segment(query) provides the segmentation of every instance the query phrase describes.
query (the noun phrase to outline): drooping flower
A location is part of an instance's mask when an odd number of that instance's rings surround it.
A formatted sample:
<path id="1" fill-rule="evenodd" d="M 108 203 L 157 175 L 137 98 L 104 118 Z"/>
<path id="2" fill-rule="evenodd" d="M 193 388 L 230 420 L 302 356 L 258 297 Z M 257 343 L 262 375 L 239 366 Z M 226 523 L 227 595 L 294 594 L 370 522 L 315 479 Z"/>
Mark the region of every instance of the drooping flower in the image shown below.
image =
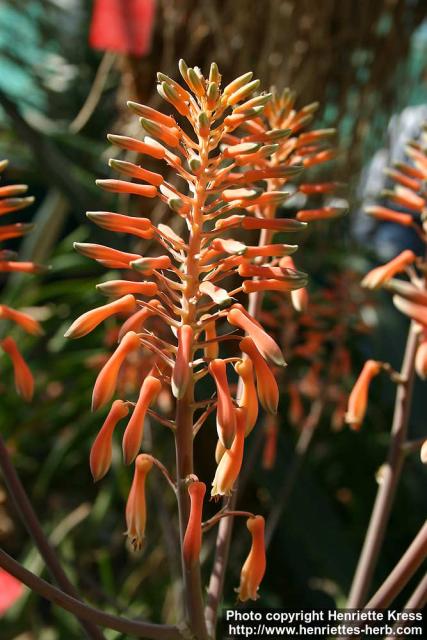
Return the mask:
<path id="1" fill-rule="evenodd" d="M 129 464 L 134 460 L 138 453 L 142 442 L 145 416 L 148 408 L 158 395 L 161 389 L 161 383 L 159 379 L 149 374 L 145 379 L 140 390 L 139 396 L 123 437 L 123 454 L 125 464 Z"/>
<path id="2" fill-rule="evenodd" d="M 264 535 L 265 521 L 263 517 L 259 515 L 248 519 L 247 523 L 247 527 L 251 534 L 252 538 L 252 545 L 248 556 L 241 570 L 240 585 L 237 591 L 239 600 L 244 602 L 250 599 L 257 600 L 259 596 L 258 593 L 259 586 L 264 576 L 266 568 L 266 561 Z"/>
<path id="3" fill-rule="evenodd" d="M 90 455 L 90 466 L 93 478 L 95 482 L 99 480 L 106 475 L 111 465 L 112 451 L 112 439 L 113 433 L 118 422 L 123 418 L 128 415 L 129 409 L 128 404 L 120 400 L 115 400 L 112 405 L 110 410 L 91 448 Z"/>
<path id="4" fill-rule="evenodd" d="M 188 491 L 191 503 L 190 514 L 185 533 L 183 543 L 183 556 L 186 564 L 190 565 L 198 561 L 200 553 L 202 540 L 202 518 L 203 502 L 206 491 L 206 485 L 202 482 L 196 481 L 189 484 Z"/>
<path id="5" fill-rule="evenodd" d="M 140 347 L 140 340 L 137 334 L 133 332 L 128 332 L 124 337 L 115 351 L 104 366 L 98 376 L 94 386 L 92 397 L 92 410 L 96 411 L 104 405 L 110 400 L 114 393 L 116 386 L 119 370 L 123 362 L 130 352 Z"/>
<path id="6" fill-rule="evenodd" d="M 147 476 L 153 465 L 153 460 L 151 456 L 146 454 L 139 454 L 135 461 L 134 477 L 129 494 L 126 506 L 126 519 L 127 529 L 126 534 L 130 543 L 135 551 L 141 550 L 145 539 L 146 517 L 146 502 L 145 485 Z"/>
<path id="7" fill-rule="evenodd" d="M 229 323 L 242 329 L 251 337 L 261 355 L 275 364 L 279 366 L 285 366 L 286 364 L 281 351 L 276 342 L 272 339 L 270 335 L 263 330 L 259 324 L 255 322 L 250 316 L 244 313 L 241 309 L 234 307 L 227 313 L 227 319 Z"/>
<path id="8" fill-rule="evenodd" d="M 245 436 L 249 435 L 256 423 L 258 415 L 258 402 L 257 393 L 254 380 L 253 366 L 249 357 L 236 363 L 235 369 L 242 381 L 243 390 L 237 404 L 245 410 L 246 418 L 246 423 Z"/>
<path id="9" fill-rule="evenodd" d="M 364 419 L 367 407 L 369 386 L 373 378 L 381 372 L 382 363 L 372 360 L 367 360 L 357 380 L 349 397 L 347 411 L 345 418 L 346 422 L 354 429 L 359 429 Z"/>
<path id="10" fill-rule="evenodd" d="M 1 347 L 3 350 L 9 357 L 11 359 L 14 371 L 15 386 L 18 393 L 22 396 L 24 400 L 28 402 L 32 399 L 34 390 L 34 379 L 30 370 L 19 350 L 15 341 L 12 337 L 8 336 L 0 342 Z"/>
<path id="11" fill-rule="evenodd" d="M 214 359 L 209 365 L 209 370 L 216 384 L 217 390 L 217 426 L 218 438 L 226 449 L 231 447 L 236 430 L 236 417 L 235 410 L 231 396 L 227 378 L 226 365 L 224 361 L 220 359 Z"/>
<path id="12" fill-rule="evenodd" d="M 246 425 L 246 413 L 243 408 L 235 409 L 236 421 L 236 429 L 234 439 L 230 448 L 224 450 L 223 454 L 219 461 L 218 465 L 212 485 L 211 496 L 214 497 L 226 495 L 227 496 L 231 495 L 235 483 L 240 472 L 243 460 Z"/>
<path id="13" fill-rule="evenodd" d="M 276 380 L 271 370 L 259 351 L 253 339 L 247 336 L 239 344 L 241 351 L 249 356 L 253 364 L 256 376 L 258 397 L 261 404 L 266 411 L 276 414 L 279 398 L 279 392 Z"/>

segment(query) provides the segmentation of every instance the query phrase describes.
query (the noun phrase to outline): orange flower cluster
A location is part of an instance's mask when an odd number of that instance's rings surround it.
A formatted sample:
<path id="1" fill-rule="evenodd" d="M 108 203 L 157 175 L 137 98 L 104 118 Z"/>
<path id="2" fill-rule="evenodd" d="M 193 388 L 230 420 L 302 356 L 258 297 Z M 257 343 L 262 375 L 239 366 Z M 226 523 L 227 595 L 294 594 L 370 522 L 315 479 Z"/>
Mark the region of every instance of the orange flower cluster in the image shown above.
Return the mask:
<path id="1" fill-rule="evenodd" d="M 26 402 L 31 401 L 34 391 L 34 380 L 32 374 L 12 336 L 7 336 L 0 341 L 0 346 L 10 359 L 13 365 L 15 385 L 17 391 Z M 33 197 L 23 196 L 27 192 L 28 186 L 21 184 L 0 187 L 0 216 L 15 212 L 28 206 L 34 201 Z M 4 304 L 0 304 L 0 319 L 9 321 L 18 326 L 30 335 L 41 335 L 43 331 L 38 321 L 25 312 L 16 310 Z M 1 247 L 0 252 L 0 273 L 7 273 L 15 272 L 24 273 L 39 273 L 42 268 L 35 263 L 18 261 L 15 252 Z M 23 236 L 32 229 L 32 225 L 23 223 L 13 223 L 0 226 L 0 242 Z M 0 164 L 0 174 L 6 169 L 8 162 L 4 159 Z"/>
<path id="2" fill-rule="evenodd" d="M 338 212 L 330 208 L 298 213 L 297 218 L 274 218 L 278 205 L 290 196 L 281 189 L 288 181 L 308 167 L 332 158 L 332 152 L 323 148 L 330 130 L 301 133 L 312 117 L 314 105 L 296 112 L 290 93 L 254 95 L 260 84 L 248 72 L 221 89 L 221 75 L 213 62 L 207 78 L 181 61 L 179 67 L 184 84 L 158 73 L 158 93 L 187 123 L 181 126 L 178 118 L 130 101 L 128 107 L 139 116 L 143 139 L 111 134 L 108 139 L 122 150 L 132 152 L 138 161 L 112 160 L 109 165 L 125 179 L 98 180 L 98 185 L 109 192 L 157 198 L 184 222 L 186 232 L 180 235 L 166 224 L 153 225 L 149 218 L 112 212 L 88 212 L 88 217 L 101 228 L 143 239 L 156 240 L 160 255 L 143 255 L 96 244 L 77 243 L 76 250 L 111 269 L 132 270 L 132 279 L 115 279 L 98 285 L 99 290 L 113 300 L 80 316 L 65 334 L 72 339 L 84 336 L 110 317 L 128 316 L 119 333 L 119 344 L 98 375 L 93 392 L 92 407 L 95 411 L 111 402 L 116 394 L 120 370 L 129 358 L 144 349 L 152 353 L 152 366 L 141 386 L 136 402 L 115 400 L 91 450 L 91 469 L 96 481 L 110 468 L 112 439 L 118 420 L 129 417 L 122 441 L 125 464 L 135 462 L 135 476 L 126 510 L 129 536 L 134 548 L 141 548 L 145 525 L 145 476 L 151 467 L 145 454 L 140 454 L 147 411 L 175 432 L 178 464 L 176 488 L 179 498 L 192 505 L 182 546 L 186 562 L 193 563 L 199 557 L 204 485 L 194 480 L 192 465 L 192 440 L 212 411 L 216 410 L 217 437 L 217 466 L 211 496 L 230 495 L 242 465 L 245 438 L 257 423 L 258 401 L 267 412 L 276 413 L 279 393 L 272 368 L 286 365 L 280 346 L 235 296 L 261 291 L 291 292 L 304 286 L 307 278 L 286 261 L 298 246 L 273 241 L 274 231 L 285 233 L 303 230 L 307 220 L 336 216 Z M 240 589 L 245 598 L 254 597 L 266 565 L 261 550 L 261 526 L 247 525 L 254 537 L 254 548 Z M 164 387 L 170 388 L 176 401 L 176 418 L 166 421 L 151 408 Z M 195 386 L 208 375 L 216 386 L 216 397 L 195 403 Z M 136 163 L 148 157 L 174 170 L 179 181 L 166 181 L 162 168 L 154 172 Z M 233 399 L 228 376 L 232 365 L 242 381 L 243 394 Z M 259 230 L 269 240 L 258 245 L 247 244 L 246 231 Z M 335 185 L 302 185 L 306 193 L 330 193 Z M 223 342 L 235 342 L 234 357 L 221 356 L 220 347 Z M 148 328 L 150 318 L 163 323 L 167 332 L 161 336 Z M 182 495 L 182 487 L 188 485 L 189 491 Z M 227 323 L 232 331 L 223 333 Z"/>
<path id="3" fill-rule="evenodd" d="M 426 269 L 424 258 L 419 258 L 410 250 L 404 250 L 396 257 L 387 263 L 370 271 L 361 282 L 363 286 L 370 289 L 384 288 L 394 294 L 392 300 L 398 309 L 419 325 L 419 335 L 415 366 L 418 375 L 425 380 L 427 376 L 427 295 L 425 283 Z M 405 147 L 409 162 L 400 162 L 386 172 L 395 184 L 394 189 L 385 191 L 383 195 L 392 206 L 403 208 L 406 212 L 401 212 L 385 206 L 368 206 L 365 212 L 376 219 L 414 228 L 424 242 L 427 243 L 427 196 L 426 185 L 427 175 L 426 130 L 421 138 L 418 142 L 412 141 Z M 363 420 L 367 406 L 367 396 L 371 380 L 382 369 L 395 376 L 389 365 L 372 361 L 367 361 L 353 389 L 349 401 L 346 419 L 353 428 L 358 428 Z M 393 277 L 401 274 L 407 276 L 407 280 Z"/>

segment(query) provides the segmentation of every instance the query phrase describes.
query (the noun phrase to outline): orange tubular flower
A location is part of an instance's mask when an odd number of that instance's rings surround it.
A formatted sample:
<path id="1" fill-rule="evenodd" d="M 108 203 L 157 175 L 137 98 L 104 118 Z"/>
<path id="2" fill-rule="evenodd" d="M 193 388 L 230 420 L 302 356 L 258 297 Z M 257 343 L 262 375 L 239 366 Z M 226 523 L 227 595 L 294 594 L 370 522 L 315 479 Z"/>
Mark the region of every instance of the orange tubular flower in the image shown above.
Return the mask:
<path id="1" fill-rule="evenodd" d="M 226 365 L 224 361 L 220 359 L 214 359 L 209 366 L 209 370 L 216 384 L 217 390 L 217 426 L 218 438 L 226 449 L 230 448 L 232 444 L 236 429 L 236 417 L 235 410 L 231 396 L 226 373 Z"/>
<path id="2" fill-rule="evenodd" d="M 24 400 L 28 402 L 32 399 L 34 388 L 34 379 L 28 366 L 22 356 L 13 338 L 9 336 L 0 341 L 1 347 L 11 360 L 13 365 L 16 391 L 22 396 Z"/>
<path id="3" fill-rule="evenodd" d="M 174 417 L 158 414 L 155 406 L 148 412 L 151 418 L 176 432 L 176 483 L 181 525 L 188 525 L 183 547 L 189 584 L 197 584 L 202 499 L 201 483 L 193 483 L 189 490 L 192 506 L 190 522 L 185 523 L 189 497 L 184 489 L 193 474 L 193 438 L 216 408 L 218 465 L 211 495 L 229 495 L 241 469 L 245 434 L 256 422 L 258 408 L 253 377 L 255 372 L 259 402 L 271 413 L 277 412 L 278 386 L 266 360 L 282 367 L 286 364 L 279 346 L 240 302 L 250 291 L 268 290 L 281 299 L 281 293 L 305 286 L 305 274 L 278 266 L 278 260 L 295 252 L 298 246 L 275 241 L 274 232 L 291 233 L 305 229 L 306 223 L 293 219 L 274 219 L 279 205 L 290 196 L 284 187 L 304 172 L 304 167 L 327 161 L 333 154 L 324 146 L 331 131 L 302 132 L 314 113 L 313 105 L 296 111 L 291 93 L 253 95 L 260 83 L 249 72 L 222 88 L 220 72 L 214 62 L 207 77 L 181 60 L 179 68 L 184 84 L 158 73 L 158 92 L 175 115 L 164 114 L 150 107 L 130 102 L 127 106 L 140 117 L 142 139 L 113 135 L 108 139 L 121 150 L 133 151 L 134 161 L 115 159 L 109 165 L 127 179 L 98 181 L 99 186 L 114 193 L 125 193 L 136 215 L 107 212 L 89 212 L 88 217 L 101 228 L 143 239 L 153 238 L 155 256 L 145 256 L 97 244 L 76 244 L 77 251 L 111 269 L 124 269 L 123 279 L 100 284 L 101 292 L 124 297 L 80 317 L 66 333 L 71 337 L 83 337 L 108 317 L 125 315 L 119 334 L 120 345 L 97 377 L 93 395 L 94 409 L 112 399 L 119 370 L 128 353 L 139 348 L 149 353 L 152 369 L 144 381 L 123 438 L 124 459 L 127 464 L 136 458 L 135 476 L 127 506 L 128 534 L 136 548 L 140 548 L 145 528 L 144 478 L 154 459 L 139 454 L 146 412 L 162 387 L 170 389 L 175 398 Z M 170 216 L 178 216 L 182 235 L 163 223 L 154 226 L 149 218 L 140 216 L 140 197 L 155 198 L 169 208 Z M 254 549 L 251 554 L 259 566 L 255 571 L 249 558 L 242 580 L 242 597 L 254 597 L 261 578 L 258 524 L 254 524 Z M 238 409 L 227 379 L 226 364 L 239 362 L 235 368 L 244 383 Z M 227 237 L 232 229 L 262 231 L 260 244 L 248 245 L 245 239 Z M 198 398 L 197 384 L 209 374 L 216 386 L 216 398 Z M 332 193 L 333 185 L 306 186 L 306 193 Z M 149 331 L 145 323 L 151 315 L 156 328 Z M 241 331 L 226 331 L 226 320 Z M 230 347 L 230 354 L 222 356 L 220 346 Z M 176 175 L 169 181 L 165 178 L 172 168 Z M 150 156 L 150 167 L 140 166 L 145 164 L 145 156 Z M 151 158 L 163 168 L 152 167 Z M 138 280 L 150 276 L 152 283 Z M 223 282 L 233 282 L 233 291 Z M 244 278 L 237 285 L 234 277 Z"/>
<path id="4" fill-rule="evenodd" d="M 125 464 L 130 464 L 136 457 L 140 448 L 143 437 L 143 432 L 145 416 L 148 408 L 160 392 L 162 386 L 160 380 L 150 375 L 145 378 L 141 388 L 140 393 L 132 415 L 126 428 L 123 439 L 123 454 Z"/>
<path id="5" fill-rule="evenodd" d="M 114 280 L 112 281 L 104 282 L 97 285 L 97 289 L 109 296 L 123 296 L 129 294 L 141 295 L 150 297 L 154 296 L 159 292 L 156 283 L 148 282 L 135 282 L 123 280 Z"/>
<path id="6" fill-rule="evenodd" d="M 126 295 L 124 297 L 102 306 L 87 312 L 74 321 L 65 334 L 65 337 L 70 338 L 79 338 L 85 336 L 97 327 L 102 322 L 106 319 L 116 314 L 130 312 L 134 310 L 136 306 L 135 298 L 131 295 Z"/>
<path id="7" fill-rule="evenodd" d="M 245 337 L 239 344 L 241 351 L 249 356 L 254 367 L 257 381 L 257 388 L 259 401 L 265 410 L 273 414 L 277 413 L 277 409 L 279 398 L 279 392 L 276 380 L 272 372 L 257 348 L 253 340 L 249 337 Z"/>
<path id="8" fill-rule="evenodd" d="M 200 553 L 202 540 L 202 514 L 204 497 L 206 492 L 206 485 L 202 482 L 195 481 L 188 486 L 188 493 L 190 497 L 191 505 L 190 514 L 183 542 L 183 556 L 186 564 L 191 565 L 198 561 Z"/>
<path id="9" fill-rule="evenodd" d="M 0 344 L 12 361 L 14 371 L 15 385 L 18 392 L 27 401 L 32 399 L 34 387 L 34 381 L 32 375 L 21 354 L 14 340 L 10 337 L 6 337 Z M 34 202 L 34 197 L 23 197 L 29 187 L 18 183 L 17 185 L 8 185 L 0 187 L 0 216 L 13 213 L 26 207 Z M 7 320 L 19 326 L 31 335 L 40 336 L 43 331 L 38 321 L 26 313 L 11 308 L 5 305 L 0 305 L 0 320 Z M 10 273 L 14 272 L 27 273 L 37 273 L 43 270 L 41 266 L 31 262 L 20 262 L 14 259 L 17 254 L 1 247 L 0 252 L 0 273 Z M 32 229 L 32 225 L 19 222 L 0 226 L 0 242 L 10 239 L 19 237 L 27 233 Z M 0 164 L 0 175 L 6 169 L 8 162 L 4 159 Z"/>
<path id="10" fill-rule="evenodd" d="M 153 461 L 152 457 L 146 454 L 139 454 L 135 461 L 135 468 L 133 480 L 126 506 L 126 517 L 127 529 L 126 534 L 132 546 L 134 551 L 141 550 L 145 539 L 146 517 L 146 507 L 145 484 L 147 476 L 153 465 Z"/>
<path id="11" fill-rule="evenodd" d="M 405 250 L 395 258 L 386 264 L 372 270 L 366 275 L 362 281 L 362 286 L 372 289 L 376 289 L 380 287 L 398 273 L 403 271 L 415 261 L 416 257 L 412 250 Z"/>
<path id="12" fill-rule="evenodd" d="M 254 378 L 252 361 L 248 357 L 235 364 L 235 369 L 237 373 L 241 378 L 243 383 L 243 391 L 241 396 L 238 401 L 239 406 L 245 410 L 246 418 L 246 423 L 245 436 L 249 435 L 256 423 L 258 415 L 258 401 Z"/>
<path id="13" fill-rule="evenodd" d="M 37 321 L 27 314 L 13 309 L 5 305 L 0 305 L 0 318 L 8 319 L 22 327 L 27 333 L 34 335 L 39 335 L 43 334 L 43 331 L 38 321 Z"/>
<path id="14" fill-rule="evenodd" d="M 96 411 L 110 400 L 114 393 L 116 386 L 119 370 L 127 355 L 132 351 L 140 348 L 140 340 L 137 334 L 133 332 L 128 332 L 124 337 L 114 353 L 99 373 L 93 390 L 92 401 L 92 411 Z"/>
<path id="15" fill-rule="evenodd" d="M 239 308 L 232 308 L 227 315 L 227 319 L 230 324 L 238 327 L 247 332 L 252 339 L 260 353 L 267 359 L 279 366 L 285 366 L 286 364 L 280 349 L 274 340 L 256 323 L 249 316 L 244 314 Z"/>
<path id="16" fill-rule="evenodd" d="M 90 466 L 93 478 L 95 482 L 99 480 L 106 475 L 111 465 L 112 451 L 112 438 L 114 430 L 118 422 L 128 414 L 129 408 L 127 404 L 121 400 L 114 401 L 106 419 L 103 424 L 92 446 L 90 454 Z"/>
<path id="17" fill-rule="evenodd" d="M 224 495 L 228 496 L 231 495 L 234 484 L 240 472 L 243 460 L 246 425 L 246 413 L 243 408 L 235 409 L 236 421 L 236 430 L 234 439 L 230 448 L 225 450 L 219 461 L 218 465 L 212 485 L 211 496 L 217 498 Z"/>
<path id="18" fill-rule="evenodd" d="M 250 599 L 254 600 L 258 600 L 258 588 L 264 576 L 266 568 L 266 563 L 264 535 L 265 522 L 263 516 L 256 516 L 247 520 L 247 527 L 251 534 L 252 538 L 252 545 L 248 556 L 241 570 L 240 585 L 237 591 L 239 600 L 244 602 Z"/>
<path id="19" fill-rule="evenodd" d="M 360 427 L 366 413 L 369 387 L 372 379 L 381 372 L 382 363 L 372 360 L 368 360 L 365 364 L 357 380 L 349 397 L 347 411 L 345 418 L 346 422 L 350 425 L 352 429 L 358 430 Z"/>

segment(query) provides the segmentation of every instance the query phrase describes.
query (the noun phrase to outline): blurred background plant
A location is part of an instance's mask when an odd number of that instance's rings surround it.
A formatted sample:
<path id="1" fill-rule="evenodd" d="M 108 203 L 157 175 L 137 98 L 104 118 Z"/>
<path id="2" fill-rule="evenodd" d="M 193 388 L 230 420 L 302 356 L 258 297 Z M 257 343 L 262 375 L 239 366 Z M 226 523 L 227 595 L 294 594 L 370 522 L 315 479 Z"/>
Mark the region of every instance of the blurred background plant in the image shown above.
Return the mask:
<path id="1" fill-rule="evenodd" d="M 7 182 L 28 183 L 37 203 L 22 213 L 21 220 L 36 222 L 35 230 L 20 243 L 20 259 L 52 265 L 49 274 L 24 280 L 20 273 L 2 280 L 2 302 L 18 308 L 41 306 L 45 338 L 21 344 L 36 378 L 35 400 L 29 408 L 10 392 L 11 368 L 2 358 L 0 423 L 20 473 L 48 534 L 59 548 L 71 577 L 79 576 L 81 592 L 107 610 L 124 610 L 131 601 L 129 614 L 167 620 L 175 598 L 177 569 L 162 501 L 152 497 L 159 515 L 143 558 L 132 558 L 122 546 L 122 509 L 129 485 L 128 471 L 118 464 L 107 481 L 94 489 L 86 459 L 100 420 L 88 412 L 95 364 L 106 355 L 99 330 L 82 343 L 66 344 L 63 335 L 71 320 L 100 302 L 94 286 L 103 270 L 72 251 L 73 241 L 103 241 L 103 233 L 87 224 L 84 211 L 109 209 L 109 197 L 95 188 L 94 178 L 105 174 L 108 131 L 134 134 L 124 106 L 128 98 L 156 106 L 155 75 L 157 68 L 174 77 L 177 57 L 205 68 L 214 58 L 220 65 L 226 82 L 251 68 L 263 85 L 290 86 L 297 94 L 297 105 L 320 101 L 316 126 L 337 128 L 339 153 L 333 175 L 347 183 L 351 209 L 357 216 L 360 175 L 373 153 L 387 144 L 384 134 L 391 115 L 427 101 L 426 64 L 427 35 L 426 10 L 423 0 L 381 0 L 377 2 L 270 0 L 264 3 L 181 0 L 109 0 L 4 0 L 0 8 L 0 156 L 13 159 Z M 372 386 L 372 401 L 362 433 L 331 429 L 332 406 L 320 416 L 313 441 L 269 546 L 269 572 L 263 586 L 263 606 L 298 606 L 344 605 L 376 490 L 375 474 L 385 455 L 393 398 L 385 383 L 377 379 Z M 350 390 L 354 375 L 373 352 L 378 360 L 385 351 L 393 366 L 399 366 L 404 322 L 379 295 L 374 306 L 358 289 L 351 273 L 362 273 L 375 256 L 353 238 L 349 221 L 313 224 L 299 254 L 298 268 L 311 273 L 309 291 L 313 304 L 328 307 L 376 330 L 368 334 L 350 331 L 347 345 L 354 371 L 342 377 L 340 393 Z M 304 381 L 308 362 L 302 356 L 292 359 L 283 383 L 275 467 L 263 470 L 260 455 L 254 461 L 256 472 L 247 483 L 242 499 L 250 510 L 272 506 L 284 479 L 295 464 L 298 429 L 292 429 L 288 415 L 292 398 L 288 381 Z M 426 478 L 417 454 L 409 458 L 374 582 L 378 584 L 412 539 L 425 508 L 425 493 L 419 489 Z M 26 592 L 2 619 L 2 638 L 78 638 L 80 632 L 69 615 Z M 42 573 L 43 566 L 19 524 L 13 509 L 0 485 L 0 541 L 31 570 Z M 422 435 L 424 405 L 418 388 L 410 428 L 413 439 Z M 245 549 L 238 548 L 231 558 L 226 594 L 236 585 Z M 323 370 L 330 369 L 330 347 L 313 352 Z M 142 212 L 167 223 L 165 208 Z M 106 10 L 114 12 L 106 30 L 99 21 Z M 296 346 L 309 343 L 303 324 Z M 346 301 L 336 307 L 336 291 L 341 290 Z M 303 400 L 309 413 L 310 396 Z"/>

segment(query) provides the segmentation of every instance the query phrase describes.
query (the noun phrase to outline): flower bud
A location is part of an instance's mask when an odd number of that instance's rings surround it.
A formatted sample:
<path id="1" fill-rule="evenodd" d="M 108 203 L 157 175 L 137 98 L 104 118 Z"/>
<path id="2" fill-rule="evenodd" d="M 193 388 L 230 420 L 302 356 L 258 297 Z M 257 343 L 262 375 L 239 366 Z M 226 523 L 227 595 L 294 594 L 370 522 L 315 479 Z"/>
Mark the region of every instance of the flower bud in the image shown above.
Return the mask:
<path id="1" fill-rule="evenodd" d="M 143 435 L 145 416 L 148 408 L 160 392 L 162 386 L 160 380 L 149 374 L 145 379 L 141 387 L 138 399 L 131 417 L 125 431 L 122 444 L 123 448 L 123 455 L 125 464 L 130 464 L 136 457 L 140 449 Z"/>
<path id="2" fill-rule="evenodd" d="M 128 414 L 129 410 L 128 405 L 121 400 L 115 400 L 93 444 L 90 453 L 90 466 L 93 478 L 95 482 L 101 479 L 108 471 L 111 465 L 112 451 L 112 438 L 115 427 L 120 420 Z"/>
<path id="3" fill-rule="evenodd" d="M 9 336 L 0 341 L 0 345 L 3 350 L 9 357 L 12 362 L 14 373 L 15 386 L 18 393 L 22 396 L 24 400 L 28 402 L 32 399 L 34 390 L 34 380 L 31 371 L 23 358 L 13 338 Z"/>
<path id="4" fill-rule="evenodd" d="M 191 503 L 190 514 L 183 542 L 183 554 L 184 560 L 187 566 L 197 562 L 200 554 L 202 538 L 202 518 L 203 502 L 206 490 L 206 485 L 202 482 L 195 481 L 188 486 L 188 491 Z"/>
<path id="5" fill-rule="evenodd" d="M 96 288 L 106 295 L 111 296 L 123 296 L 128 294 L 132 294 L 153 297 L 158 293 L 158 288 L 156 283 L 150 282 L 141 282 L 122 280 L 113 280 L 101 283 L 96 286 Z"/>
<path id="6" fill-rule="evenodd" d="M 13 322 L 21 327 L 28 333 L 32 335 L 43 335 L 43 330 L 39 322 L 26 313 L 13 309 L 5 305 L 0 305 L 0 318 L 9 320 Z"/>
<path id="7" fill-rule="evenodd" d="M 134 551 L 141 550 L 144 542 L 146 523 L 146 507 L 145 486 L 146 478 L 153 465 L 152 457 L 146 454 L 141 454 L 136 458 L 134 476 L 126 506 L 126 519 L 127 529 L 126 533 Z"/>
<path id="8" fill-rule="evenodd" d="M 279 347 L 270 335 L 264 331 L 260 325 L 254 321 L 254 319 L 242 312 L 239 308 L 234 307 L 227 313 L 227 320 L 231 325 L 239 327 L 251 337 L 261 355 L 275 364 L 279 366 L 287 366 Z"/>
<path id="9" fill-rule="evenodd" d="M 240 472 L 242 464 L 244 451 L 244 444 L 246 425 L 246 413 L 243 408 L 235 409 L 236 425 L 236 429 L 234 439 L 230 448 L 225 450 L 219 462 L 212 485 L 211 496 L 216 497 L 223 495 L 229 496 Z"/>
<path id="10" fill-rule="evenodd" d="M 347 412 L 345 418 L 346 422 L 349 423 L 352 429 L 358 430 L 362 423 L 366 413 L 369 387 L 372 379 L 381 371 L 382 363 L 372 360 L 367 360 L 354 386 L 349 398 Z"/>
<path id="11" fill-rule="evenodd" d="M 238 400 L 238 405 L 245 409 L 246 421 L 245 436 L 249 435 L 256 423 L 258 415 L 258 399 L 254 379 L 253 368 L 252 361 L 248 357 L 235 364 L 235 369 L 237 373 L 241 378 L 243 385 L 243 390 L 241 396 Z"/>
<path id="12" fill-rule="evenodd" d="M 236 427 L 236 420 L 235 409 L 232 401 L 226 373 L 226 365 L 224 361 L 220 359 L 215 359 L 209 365 L 209 370 L 216 384 L 217 390 L 217 416 L 216 420 L 218 436 L 221 442 L 227 449 L 231 447 L 235 433 Z"/>
<path id="13" fill-rule="evenodd" d="M 405 250 L 392 260 L 385 264 L 370 271 L 361 282 L 362 286 L 372 289 L 376 289 L 380 287 L 396 274 L 405 270 L 405 268 L 414 262 L 416 258 L 415 254 L 410 250 Z"/>
<path id="14" fill-rule="evenodd" d="M 273 414 L 277 413 L 277 409 L 279 398 L 279 392 L 276 380 L 273 374 L 251 338 L 247 336 L 239 343 L 239 347 L 242 352 L 247 354 L 251 360 L 254 367 L 256 376 L 258 397 L 261 404 L 266 411 Z"/>
<path id="15" fill-rule="evenodd" d="M 132 351 L 138 349 L 140 345 L 140 341 L 137 335 L 133 332 L 128 332 L 102 369 L 98 375 L 94 387 L 92 397 L 92 411 L 96 411 L 104 405 L 110 400 L 114 393 L 120 368 L 128 354 Z"/>
<path id="16" fill-rule="evenodd" d="M 127 295 L 110 303 L 87 312 L 74 321 L 65 334 L 65 337 L 70 338 L 79 338 L 85 336 L 98 326 L 102 322 L 109 317 L 115 314 L 122 313 L 128 313 L 134 310 L 136 306 L 135 298 L 131 295 Z"/>
<path id="17" fill-rule="evenodd" d="M 237 591 L 239 600 L 243 602 L 250 599 L 255 600 L 258 598 L 258 589 L 265 573 L 266 564 L 264 533 L 265 522 L 263 516 L 256 516 L 253 518 L 249 518 L 247 522 L 247 527 L 251 534 L 252 538 L 252 545 L 248 556 L 241 570 L 240 585 Z"/>

